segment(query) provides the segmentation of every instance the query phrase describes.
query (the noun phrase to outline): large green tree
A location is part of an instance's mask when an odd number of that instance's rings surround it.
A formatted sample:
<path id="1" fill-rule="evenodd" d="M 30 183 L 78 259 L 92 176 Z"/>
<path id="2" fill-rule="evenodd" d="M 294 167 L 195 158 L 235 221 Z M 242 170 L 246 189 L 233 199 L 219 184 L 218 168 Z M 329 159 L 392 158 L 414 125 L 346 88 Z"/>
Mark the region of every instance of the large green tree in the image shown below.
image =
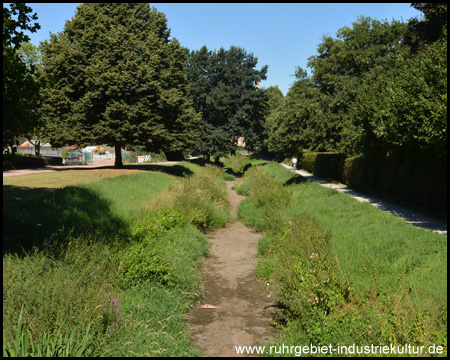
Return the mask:
<path id="1" fill-rule="evenodd" d="M 408 26 L 408 31 L 405 37 L 405 43 L 409 45 L 413 53 L 415 53 L 424 45 L 428 45 L 438 40 L 442 35 L 443 29 L 447 27 L 447 3 L 412 3 L 411 6 L 423 13 L 423 17 L 421 19 L 415 18 L 410 19 Z"/>
<path id="2" fill-rule="evenodd" d="M 29 42 L 24 42 L 17 51 L 20 57 L 28 69 L 33 71 L 32 77 L 36 82 L 41 90 L 49 85 L 46 80 L 44 72 L 41 63 L 41 55 L 38 47 Z M 34 101 L 30 104 L 30 108 L 33 114 L 37 117 L 37 121 L 34 126 L 29 128 L 20 135 L 27 139 L 34 147 L 36 156 L 40 156 L 40 149 L 41 141 L 46 141 L 46 133 L 45 124 L 39 116 L 39 108 L 41 100 L 41 96 L 35 96 Z"/>
<path id="3" fill-rule="evenodd" d="M 76 144 L 82 146 L 92 143 L 103 143 L 115 147 L 115 167 L 122 167 L 121 151 L 123 147 L 136 150 L 175 152 L 185 150 L 194 144 L 199 117 L 186 97 L 187 85 L 185 69 L 188 53 L 176 39 L 171 39 L 165 15 L 144 3 L 86 3 L 79 6 L 73 19 L 66 22 L 64 29 L 61 33 L 51 35 L 50 40 L 41 44 L 42 60 L 45 71 L 53 82 L 53 88 L 45 90 L 45 101 L 41 109 L 53 145 Z"/>
<path id="4" fill-rule="evenodd" d="M 376 106 L 370 102 L 377 99 L 367 97 L 367 90 L 376 87 L 381 93 L 389 72 L 397 67 L 402 47 L 401 43 L 406 29 L 406 24 L 394 20 L 393 22 L 375 20 L 368 17 L 361 16 L 350 27 L 346 26 L 338 30 L 336 39 L 324 35 L 322 43 L 318 45 L 318 54 L 309 58 L 308 66 L 313 69 L 313 81 L 320 91 L 326 98 L 324 110 L 327 126 L 332 129 L 332 138 L 328 140 L 332 146 L 333 150 L 342 151 L 352 155 L 363 152 L 365 146 L 370 145 L 374 135 L 370 111 L 376 111 Z M 371 109 L 365 113 L 355 116 L 354 111 L 362 107 Z"/>
<path id="5" fill-rule="evenodd" d="M 39 94 L 39 84 L 33 76 L 35 70 L 33 66 L 27 67 L 26 63 L 21 59 L 17 51 L 24 42 L 29 41 L 29 37 L 23 33 L 24 29 L 33 32 L 40 28 L 39 23 L 32 23 L 33 20 L 37 20 L 37 14 L 30 15 L 32 9 L 22 3 L 10 3 L 8 8 L 3 3 L 3 104 L 2 108 L 3 122 L 3 138 L 2 143 L 3 147 L 7 146 L 17 137 L 32 129 L 36 124 L 38 120 L 36 114 L 32 111 L 32 106 Z"/>
<path id="6" fill-rule="evenodd" d="M 266 124 L 269 134 L 267 141 L 269 151 L 283 157 L 300 156 L 301 150 L 320 151 L 324 151 L 333 146 L 333 140 L 335 136 L 336 129 L 332 128 L 326 120 L 323 109 L 326 107 L 323 101 L 325 97 L 321 94 L 317 86 L 313 84 L 312 80 L 302 68 L 298 67 L 295 73 L 296 80 L 289 90 L 283 102 L 275 110 L 271 111 L 267 119 Z"/>
<path id="7" fill-rule="evenodd" d="M 247 148 L 255 148 L 262 145 L 263 139 L 266 95 L 264 90 L 258 88 L 257 84 L 262 80 L 266 79 L 267 65 L 263 66 L 260 70 L 255 69 L 258 59 L 252 54 L 239 47 L 231 46 L 229 50 L 222 48 L 217 51 L 210 51 L 204 45 L 200 50 L 192 51 L 187 64 L 187 72 L 190 85 L 189 97 L 193 102 L 196 110 L 202 113 L 202 120 L 199 126 L 200 134 L 196 144 L 196 149 L 202 153 L 208 161 L 211 155 L 218 157 L 235 151 L 238 138 L 244 136 Z"/>

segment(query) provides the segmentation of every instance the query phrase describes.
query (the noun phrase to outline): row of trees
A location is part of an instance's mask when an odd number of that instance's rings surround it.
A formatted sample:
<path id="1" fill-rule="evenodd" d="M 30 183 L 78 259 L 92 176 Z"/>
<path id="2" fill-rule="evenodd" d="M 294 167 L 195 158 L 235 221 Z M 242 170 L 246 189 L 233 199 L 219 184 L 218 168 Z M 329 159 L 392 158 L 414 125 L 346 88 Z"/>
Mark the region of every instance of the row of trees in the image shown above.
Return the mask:
<path id="1" fill-rule="evenodd" d="M 32 84 L 25 84 L 25 91 L 32 94 L 28 103 L 16 102 L 20 98 L 4 85 L 4 101 L 15 111 L 26 111 L 15 115 L 10 109 L 3 110 L 4 146 L 16 136 L 37 136 L 48 141 L 54 146 L 74 145 L 83 146 L 94 143 L 103 143 L 115 147 L 117 168 L 122 166 L 121 148 L 158 152 L 179 153 L 187 149 L 195 149 L 203 153 L 207 160 L 212 155 L 222 155 L 234 151 L 238 137 L 245 136 L 250 146 L 257 146 L 262 140 L 260 134 L 263 128 L 265 103 L 265 93 L 254 85 L 266 78 L 267 66 L 256 71 L 257 58 L 238 47 L 233 46 L 228 50 L 209 51 L 206 47 L 190 52 L 175 39 L 171 39 L 165 15 L 147 4 L 87 3 L 79 6 L 74 17 L 66 23 L 63 32 L 54 34 L 37 49 L 28 43 L 24 36 L 13 46 L 4 43 L 4 63 L 6 47 Z M 19 4 L 13 4 L 12 9 L 19 9 L 20 13 L 9 14 L 4 10 L 4 19 L 16 14 L 21 19 L 32 10 Z M 11 29 L 18 25 L 10 19 Z M 10 81 L 21 82 L 18 76 Z M 21 28 L 32 30 L 27 24 Z M 37 62 L 37 52 L 42 56 Z"/>
<path id="2" fill-rule="evenodd" d="M 325 35 L 317 48 L 317 54 L 309 58 L 308 66 L 313 70 L 310 78 L 304 69 L 298 68 L 295 73 L 296 79 L 285 98 L 278 88 L 259 89 L 257 84 L 266 78 L 268 66 L 256 70 L 257 58 L 237 46 L 212 51 L 204 47 L 199 50 L 189 51 L 170 35 L 165 15 L 146 4 L 88 3 L 79 6 L 75 15 L 59 34 L 54 34 L 37 49 L 30 44 L 20 30 L 36 31 L 40 25 L 28 23 L 37 18 L 25 4 L 11 4 L 10 10 L 4 8 L 3 146 L 19 135 L 42 138 L 56 146 L 69 144 L 83 146 L 94 143 L 107 144 L 116 148 L 116 166 L 121 167 L 120 148 L 175 153 L 188 149 L 200 151 L 207 159 L 234 152 L 238 137 L 243 136 L 251 149 L 261 148 L 282 156 L 299 155 L 300 150 L 319 151 L 331 150 L 353 155 L 380 153 L 385 155 L 427 153 L 430 157 L 446 161 L 447 55 L 446 4 L 412 4 L 425 14 L 421 20 L 413 19 L 408 23 L 380 21 L 361 16 L 352 26 L 339 29 L 336 39 Z"/>
<path id="3" fill-rule="evenodd" d="M 305 70 L 298 68 L 295 75 L 296 80 L 283 101 L 272 108 L 266 124 L 269 135 L 266 144 L 269 150 L 284 156 L 291 156 L 304 150 L 315 151 L 337 151 L 351 156 L 379 152 L 387 156 L 397 153 L 408 154 L 427 153 L 430 161 L 437 158 L 446 160 L 447 125 L 447 4 L 411 4 L 425 14 L 422 20 L 412 19 L 409 23 L 380 21 L 361 16 L 351 27 L 344 27 L 337 32 L 337 39 L 325 35 L 317 48 L 318 54 L 310 57 L 308 65 L 312 70 L 312 76 L 308 77 Z"/>

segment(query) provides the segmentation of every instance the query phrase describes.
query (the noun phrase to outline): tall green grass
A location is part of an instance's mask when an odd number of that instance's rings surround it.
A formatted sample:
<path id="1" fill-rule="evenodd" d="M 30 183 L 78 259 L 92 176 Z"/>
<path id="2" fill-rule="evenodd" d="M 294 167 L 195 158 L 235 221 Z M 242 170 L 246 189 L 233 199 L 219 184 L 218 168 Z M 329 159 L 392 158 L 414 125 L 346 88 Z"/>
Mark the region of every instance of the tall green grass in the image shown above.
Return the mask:
<path id="1" fill-rule="evenodd" d="M 223 226 L 227 222 L 229 206 L 224 182 L 216 177 L 218 171 L 188 164 L 175 169 L 166 168 L 169 175 L 162 171 L 133 174 L 50 191 L 42 189 L 15 189 L 9 186 L 3 192 L 15 191 L 15 196 L 9 196 L 4 206 L 9 212 L 3 214 L 8 223 L 4 228 L 3 301 L 4 356 L 11 355 L 25 347 L 28 354 L 59 354 L 101 356 L 189 356 L 199 355 L 189 339 L 186 326 L 190 309 L 198 302 L 202 295 L 202 286 L 199 273 L 200 259 L 208 254 L 207 240 L 201 231 Z M 188 171 L 191 176 L 186 178 L 178 170 Z M 18 190 L 25 196 L 16 196 Z"/>
<path id="2" fill-rule="evenodd" d="M 359 202 L 349 196 L 308 181 L 276 164 L 272 163 L 262 167 L 254 167 L 247 172 L 237 191 L 250 196 L 240 204 L 239 214 L 247 224 L 266 232 L 259 244 L 260 259 L 256 273 L 271 284 L 278 295 L 283 329 L 279 344 L 294 345 L 313 343 L 350 345 L 391 344 L 441 345 L 446 347 L 447 325 L 447 276 L 446 237 L 408 224 L 404 220 L 385 213 L 368 204 Z M 283 196 L 289 197 L 290 201 L 282 202 Z"/>

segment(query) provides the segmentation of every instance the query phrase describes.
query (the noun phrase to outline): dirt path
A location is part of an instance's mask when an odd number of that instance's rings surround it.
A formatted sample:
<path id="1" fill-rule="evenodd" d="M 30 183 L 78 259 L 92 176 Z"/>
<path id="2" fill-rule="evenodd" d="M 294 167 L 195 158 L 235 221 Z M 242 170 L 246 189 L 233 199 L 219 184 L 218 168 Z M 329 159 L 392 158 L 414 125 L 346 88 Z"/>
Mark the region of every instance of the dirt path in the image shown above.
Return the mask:
<path id="1" fill-rule="evenodd" d="M 257 244 L 261 234 L 248 228 L 239 221 L 235 219 L 230 225 L 207 236 L 210 244 L 210 256 L 205 262 L 203 270 L 203 279 L 205 283 L 205 298 L 202 305 L 209 304 L 220 308 L 198 308 L 194 310 L 191 326 L 192 339 L 201 352 L 203 356 L 240 356 L 236 353 L 235 346 L 246 346 L 267 345 L 276 334 L 274 329 L 270 324 L 271 317 L 276 308 L 269 306 L 274 304 L 274 300 L 264 290 L 264 282 L 254 278 L 254 272 L 257 262 Z M 232 207 L 232 218 L 236 219 L 239 204 L 245 197 L 239 195 L 231 188 L 235 182 L 227 182 L 227 187 Z"/>

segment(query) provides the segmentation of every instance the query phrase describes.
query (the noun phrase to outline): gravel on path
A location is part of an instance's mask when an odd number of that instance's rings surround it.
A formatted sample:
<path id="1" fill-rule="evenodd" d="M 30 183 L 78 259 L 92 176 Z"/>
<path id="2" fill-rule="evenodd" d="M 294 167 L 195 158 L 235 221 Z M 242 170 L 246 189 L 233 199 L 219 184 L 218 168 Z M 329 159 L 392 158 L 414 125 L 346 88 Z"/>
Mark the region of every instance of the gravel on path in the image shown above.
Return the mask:
<path id="1" fill-rule="evenodd" d="M 447 224 L 443 222 L 416 212 L 410 209 L 397 205 L 388 202 L 380 199 L 362 194 L 355 191 L 343 184 L 338 184 L 329 182 L 319 177 L 313 175 L 303 170 L 295 170 L 293 167 L 282 164 L 285 168 L 293 171 L 309 180 L 317 182 L 323 186 L 329 188 L 348 194 L 361 202 L 367 202 L 376 207 L 392 215 L 401 217 L 407 222 L 419 227 L 431 230 L 440 234 L 447 235 Z"/>

